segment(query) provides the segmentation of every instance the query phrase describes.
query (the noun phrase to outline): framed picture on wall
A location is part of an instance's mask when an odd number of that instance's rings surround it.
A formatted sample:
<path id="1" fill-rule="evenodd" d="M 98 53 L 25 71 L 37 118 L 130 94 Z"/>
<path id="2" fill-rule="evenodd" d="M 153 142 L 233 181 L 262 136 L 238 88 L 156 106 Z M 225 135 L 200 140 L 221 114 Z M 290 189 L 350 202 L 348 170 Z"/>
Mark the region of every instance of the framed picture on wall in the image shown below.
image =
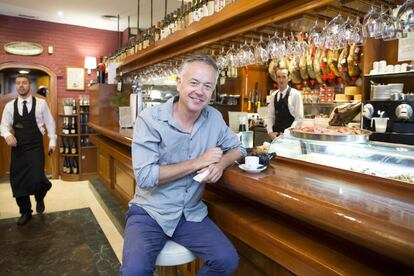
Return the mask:
<path id="1" fill-rule="evenodd" d="M 85 69 L 82 67 L 68 67 L 70 66 L 66 67 L 66 90 L 84 90 L 85 88 Z"/>

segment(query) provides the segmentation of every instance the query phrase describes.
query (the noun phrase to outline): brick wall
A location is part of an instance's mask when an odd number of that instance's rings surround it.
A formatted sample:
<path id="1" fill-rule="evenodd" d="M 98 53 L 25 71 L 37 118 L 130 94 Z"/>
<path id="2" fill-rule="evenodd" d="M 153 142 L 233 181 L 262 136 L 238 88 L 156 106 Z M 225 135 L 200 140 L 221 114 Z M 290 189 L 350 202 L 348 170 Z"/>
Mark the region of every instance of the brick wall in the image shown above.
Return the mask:
<path id="1" fill-rule="evenodd" d="M 72 95 L 79 96 L 80 92 L 66 91 L 65 86 L 66 81 L 65 70 L 65 66 L 75 66 L 84 67 L 84 56 L 109 56 L 113 51 L 117 49 L 117 32 L 82 27 L 70 25 L 47 22 L 0 15 L 0 63 L 13 61 L 40 64 L 49 68 L 57 75 L 57 86 L 58 100 Z M 18 41 L 35 42 L 41 44 L 45 51 L 39 56 L 19 56 L 7 54 L 3 49 L 4 44 L 13 41 Z M 53 46 L 54 50 L 54 54 L 50 55 L 47 52 L 48 46 Z M 90 78 L 96 77 L 93 73 Z"/>

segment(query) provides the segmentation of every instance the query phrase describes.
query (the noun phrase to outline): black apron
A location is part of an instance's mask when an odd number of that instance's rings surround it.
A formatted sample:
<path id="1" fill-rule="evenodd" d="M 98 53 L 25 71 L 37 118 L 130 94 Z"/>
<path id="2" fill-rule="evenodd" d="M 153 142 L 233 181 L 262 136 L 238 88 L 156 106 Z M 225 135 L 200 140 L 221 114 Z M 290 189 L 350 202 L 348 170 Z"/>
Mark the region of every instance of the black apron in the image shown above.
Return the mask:
<path id="1" fill-rule="evenodd" d="M 284 130 L 290 127 L 294 121 L 295 119 L 291 114 L 289 110 L 288 103 L 288 99 L 290 94 L 291 88 L 289 87 L 286 93 L 285 97 L 282 98 L 282 96 L 281 92 L 276 92 L 281 95 L 280 96 L 279 101 L 277 101 L 277 97 L 278 95 L 276 94 L 274 99 L 275 117 L 275 122 L 272 128 L 274 132 L 284 132 Z"/>
<path id="2" fill-rule="evenodd" d="M 31 195 L 42 191 L 46 191 L 51 188 L 51 184 L 45 175 L 44 168 L 45 159 L 44 154 L 43 137 L 38 127 L 35 116 L 36 102 L 36 98 L 33 97 L 32 109 L 26 118 L 18 114 L 17 98 L 14 103 L 13 124 L 14 135 L 17 141 L 16 147 L 12 147 L 11 152 L 10 179 L 13 195 L 15 197 L 19 197 Z"/>

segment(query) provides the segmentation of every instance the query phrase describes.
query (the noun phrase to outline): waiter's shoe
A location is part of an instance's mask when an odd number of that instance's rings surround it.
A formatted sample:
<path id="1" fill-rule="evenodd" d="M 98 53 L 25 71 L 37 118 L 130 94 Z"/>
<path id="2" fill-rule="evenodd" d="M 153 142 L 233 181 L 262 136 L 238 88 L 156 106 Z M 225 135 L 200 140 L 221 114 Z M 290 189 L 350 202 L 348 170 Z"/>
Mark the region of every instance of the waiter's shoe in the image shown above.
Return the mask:
<path id="1" fill-rule="evenodd" d="M 25 213 L 27 214 L 22 214 L 20 218 L 18 219 L 17 224 L 18 225 L 23 225 L 27 223 L 32 217 L 31 213 Z"/>
<path id="2" fill-rule="evenodd" d="M 36 205 L 36 212 L 39 214 L 43 214 L 43 213 L 45 209 L 45 205 L 43 199 L 42 201 L 38 201 Z"/>

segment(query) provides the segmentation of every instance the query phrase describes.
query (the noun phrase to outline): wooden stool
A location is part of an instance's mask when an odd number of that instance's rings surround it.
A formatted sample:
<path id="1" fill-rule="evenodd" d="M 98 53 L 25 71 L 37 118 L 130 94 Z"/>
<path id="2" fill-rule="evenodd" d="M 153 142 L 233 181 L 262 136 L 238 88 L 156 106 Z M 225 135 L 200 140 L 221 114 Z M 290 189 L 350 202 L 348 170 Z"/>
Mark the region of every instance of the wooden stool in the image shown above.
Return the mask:
<path id="1" fill-rule="evenodd" d="M 189 250 L 183 246 L 178 244 L 171 240 L 168 240 L 156 259 L 157 273 L 160 276 L 177 276 L 177 266 L 183 264 L 189 263 L 196 259 L 196 256 Z"/>

